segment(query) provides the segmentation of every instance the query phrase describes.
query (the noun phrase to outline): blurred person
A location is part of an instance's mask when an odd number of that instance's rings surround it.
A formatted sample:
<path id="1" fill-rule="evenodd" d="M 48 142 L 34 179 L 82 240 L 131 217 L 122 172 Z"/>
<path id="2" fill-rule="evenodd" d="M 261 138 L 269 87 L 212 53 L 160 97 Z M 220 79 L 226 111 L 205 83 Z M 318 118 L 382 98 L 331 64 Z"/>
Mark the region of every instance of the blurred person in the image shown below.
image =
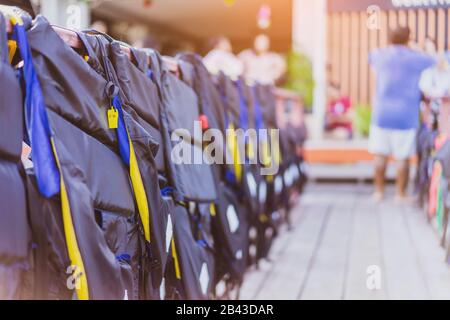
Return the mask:
<path id="1" fill-rule="evenodd" d="M 245 50 L 240 53 L 239 56 L 244 65 L 244 75 L 247 80 L 251 82 L 258 82 L 262 84 L 275 84 L 284 74 L 286 70 L 286 63 L 284 58 L 279 54 L 270 51 L 270 38 L 264 34 L 259 34 L 254 41 L 254 48 Z"/>
<path id="2" fill-rule="evenodd" d="M 437 50 L 437 46 L 436 41 L 435 39 L 431 37 L 427 37 L 425 40 L 424 45 L 424 52 L 429 55 L 435 57 L 438 55 Z"/>
<path id="3" fill-rule="evenodd" d="M 327 107 L 325 117 L 325 130 L 330 132 L 340 128 L 342 128 L 346 131 L 348 140 L 353 137 L 353 124 L 351 112 L 351 106 L 350 97 L 342 94 L 340 84 L 333 80 L 333 71 L 331 63 L 327 63 L 326 69 L 327 73 L 327 85 L 326 89 L 327 101 Z"/>
<path id="4" fill-rule="evenodd" d="M 428 103 L 428 113 L 430 113 L 430 117 L 428 125 L 431 127 L 437 127 L 438 125 L 442 132 L 447 132 L 448 124 L 444 123 L 438 123 L 438 118 L 445 119 L 447 117 L 439 117 L 439 114 L 446 113 L 447 109 L 442 109 L 443 106 L 448 106 L 450 101 L 450 65 L 444 53 L 438 56 L 438 61 L 436 65 L 425 70 L 422 74 L 420 79 L 419 86 L 424 96 Z"/>
<path id="5" fill-rule="evenodd" d="M 420 46 L 418 42 L 413 39 L 412 38 L 409 42 L 408 46 L 412 49 L 418 51 L 424 51 L 424 49 Z"/>
<path id="6" fill-rule="evenodd" d="M 232 51 L 232 47 L 231 43 L 227 37 L 221 36 L 212 40 L 212 50 L 204 57 L 203 61 L 206 67 L 212 74 L 216 74 L 222 71 L 226 75 L 233 79 L 236 79 L 243 74 L 244 67 L 241 61 L 234 55 Z"/>
<path id="7" fill-rule="evenodd" d="M 437 63 L 431 67 L 424 70 L 422 74 L 420 79 L 419 86 L 421 90 L 425 97 L 431 100 L 437 100 L 448 97 L 450 92 L 450 66 L 445 56 L 440 54 Z"/>
<path id="8" fill-rule="evenodd" d="M 325 131 L 334 131 L 340 128 L 344 128 L 347 134 L 347 138 L 350 139 L 353 137 L 353 125 L 351 113 L 351 106 L 350 97 L 342 94 L 341 89 L 339 84 L 333 82 L 329 82 L 327 90 L 328 97 L 327 108 L 325 118 Z"/>
<path id="9" fill-rule="evenodd" d="M 416 131 L 419 125 L 419 112 L 421 97 L 419 82 L 422 72 L 434 64 L 435 60 L 428 55 L 411 49 L 408 45 L 410 38 L 410 29 L 406 27 L 400 27 L 391 31 L 389 36 L 390 44 L 385 48 L 379 49 L 370 53 L 369 62 L 376 74 L 376 90 L 373 105 L 372 121 L 369 139 L 369 151 L 375 155 L 375 192 L 372 197 L 379 202 L 384 196 L 385 174 L 389 156 L 393 156 L 397 161 L 396 201 L 401 202 L 408 200 L 407 189 L 409 178 L 409 159 L 416 154 Z"/>

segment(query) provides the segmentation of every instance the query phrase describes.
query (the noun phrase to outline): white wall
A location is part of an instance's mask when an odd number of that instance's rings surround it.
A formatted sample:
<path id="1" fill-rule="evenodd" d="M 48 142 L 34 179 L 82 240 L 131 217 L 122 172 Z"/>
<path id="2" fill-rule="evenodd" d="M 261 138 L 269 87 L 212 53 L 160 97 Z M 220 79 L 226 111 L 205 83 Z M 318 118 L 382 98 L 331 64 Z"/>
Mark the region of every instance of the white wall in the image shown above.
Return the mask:
<path id="1" fill-rule="evenodd" d="M 50 23 L 57 25 L 66 27 L 74 29 L 85 29 L 89 27 L 90 23 L 90 19 L 89 8 L 87 2 L 83 1 L 71 0 L 41 0 L 41 11 L 40 13 L 48 19 Z"/>
<path id="2" fill-rule="evenodd" d="M 303 52 L 310 57 L 313 64 L 314 79 L 316 84 L 314 93 L 313 116 L 310 126 L 310 136 L 313 138 L 320 138 L 323 133 L 323 129 L 326 106 L 326 59 L 327 27 L 326 0 L 293 0 L 293 49 Z"/>

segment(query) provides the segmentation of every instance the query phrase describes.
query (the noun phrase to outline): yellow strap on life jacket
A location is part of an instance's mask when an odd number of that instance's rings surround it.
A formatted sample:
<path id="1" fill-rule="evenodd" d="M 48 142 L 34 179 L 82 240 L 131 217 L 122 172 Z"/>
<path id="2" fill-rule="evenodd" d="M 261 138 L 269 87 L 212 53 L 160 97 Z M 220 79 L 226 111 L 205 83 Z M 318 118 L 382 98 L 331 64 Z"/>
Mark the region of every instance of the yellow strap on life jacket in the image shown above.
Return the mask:
<path id="1" fill-rule="evenodd" d="M 273 141 L 272 150 L 272 159 L 277 166 L 278 166 L 281 164 L 282 160 L 281 150 L 280 148 L 279 139 L 271 139 L 272 143 Z"/>
<path id="2" fill-rule="evenodd" d="M 263 166 L 267 167 L 271 166 L 272 160 L 271 158 L 269 144 L 267 140 L 262 140 L 260 144 L 261 146 L 262 151 L 262 155 L 261 162 Z"/>
<path id="3" fill-rule="evenodd" d="M 260 222 L 265 224 L 266 223 L 269 221 L 269 217 L 268 219 L 267 215 L 263 214 L 260 214 L 259 217 Z"/>
<path id="4" fill-rule="evenodd" d="M 17 24 L 19 25 L 23 25 L 23 21 L 21 17 L 12 9 L 15 8 L 10 6 L 4 5 L 0 5 L 0 12 L 4 12 L 7 16 L 9 19 L 12 25 L 16 25 Z"/>
<path id="5" fill-rule="evenodd" d="M 174 260 L 175 275 L 177 279 L 181 279 L 181 269 L 180 269 L 178 257 L 176 248 L 175 244 L 174 237 L 172 237 L 172 242 L 171 240 L 172 248 L 172 256 Z"/>
<path id="6" fill-rule="evenodd" d="M 249 137 L 247 145 L 247 155 L 250 160 L 251 160 L 255 159 L 255 155 L 254 142 L 252 138 L 253 137 Z"/>
<path id="7" fill-rule="evenodd" d="M 264 165 L 269 166 L 275 166 L 279 167 L 282 161 L 281 149 L 280 148 L 279 139 L 275 139 L 275 137 L 273 137 L 273 131 L 270 131 L 271 139 L 272 144 L 271 142 L 270 148 L 268 142 L 269 141 L 263 141 L 263 147 L 262 145 L 263 151 L 263 155 L 267 156 L 267 158 L 262 161 L 267 161 L 267 165 L 263 162 Z M 274 179 L 273 175 L 269 175 L 266 177 L 266 181 L 270 183 L 274 181 Z"/>
<path id="8" fill-rule="evenodd" d="M 238 140 L 235 130 L 234 126 L 231 122 L 227 131 L 227 143 L 229 152 L 231 152 L 232 156 L 234 169 L 234 173 L 236 178 L 239 183 L 242 179 L 242 168 L 240 164 L 240 155 L 239 151 Z"/>
<path id="9" fill-rule="evenodd" d="M 148 201 L 142 178 L 136 157 L 133 145 L 130 137 L 128 133 L 129 144 L 130 146 L 130 177 L 132 184 L 137 205 L 141 221 L 143 225 L 145 239 L 150 243 L 150 217 L 148 205 Z"/>
<path id="10" fill-rule="evenodd" d="M 10 22 L 13 26 L 16 25 L 23 25 L 23 21 L 19 15 L 15 12 L 12 9 L 12 7 L 4 5 L 0 5 L 0 12 L 5 12 L 8 17 Z M 12 61 L 17 49 L 17 42 L 13 40 L 8 40 L 9 60 L 10 64 Z"/>
<path id="11" fill-rule="evenodd" d="M 8 40 L 8 45 L 9 59 L 9 63 L 11 64 L 15 55 L 15 54 L 17 50 L 17 42 L 13 40 Z"/>
<path id="12" fill-rule="evenodd" d="M 51 138 L 51 144 L 60 174 L 60 190 L 61 206 L 64 230 L 68 252 L 69 257 L 72 265 L 77 267 L 73 275 L 77 281 L 76 292 L 79 300 L 89 300 L 89 288 L 83 261 L 79 248 L 72 218 L 70 204 L 59 159 L 57 153 L 55 143 L 53 138 Z"/>
<path id="13" fill-rule="evenodd" d="M 216 212 L 216 207 L 214 203 L 211 203 L 210 206 L 210 213 L 212 217 L 215 217 L 217 213 Z"/>

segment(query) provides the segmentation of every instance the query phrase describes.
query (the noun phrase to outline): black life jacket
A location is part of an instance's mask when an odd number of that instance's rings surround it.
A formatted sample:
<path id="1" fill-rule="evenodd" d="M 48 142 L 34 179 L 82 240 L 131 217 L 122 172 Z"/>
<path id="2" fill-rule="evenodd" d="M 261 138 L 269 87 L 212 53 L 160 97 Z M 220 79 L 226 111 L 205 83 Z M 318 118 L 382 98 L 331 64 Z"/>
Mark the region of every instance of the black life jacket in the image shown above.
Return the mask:
<path id="1" fill-rule="evenodd" d="M 135 195 L 130 183 L 130 175 L 120 156 L 118 139 L 114 130 L 109 130 L 106 116 L 110 106 L 110 100 L 105 93 L 108 83 L 90 67 L 82 57 L 65 44 L 43 17 L 38 17 L 32 25 L 26 24 L 28 42 L 32 53 L 32 64 L 38 77 L 40 90 L 34 90 L 33 94 L 41 94 L 41 99 L 36 102 L 42 115 L 46 117 L 51 133 L 43 137 L 41 142 L 51 144 L 53 154 L 49 153 L 47 159 L 52 159 L 57 170 L 48 170 L 49 174 L 43 178 L 35 176 L 41 195 L 43 184 L 56 181 L 60 183 L 54 194 L 44 195 L 49 199 L 54 196 L 59 197 L 65 237 L 68 254 L 71 265 L 63 267 L 65 272 L 72 267 L 74 288 L 79 299 L 136 299 L 142 297 L 141 259 L 145 244 L 142 234 L 142 226 L 135 203 Z M 32 154 L 35 172 L 42 169 L 39 159 L 33 152 L 41 151 L 42 146 L 32 144 Z M 29 60 L 26 65 L 31 65 Z"/>
<path id="2" fill-rule="evenodd" d="M 211 246 L 207 248 L 198 243 L 202 238 L 196 236 L 194 230 L 197 225 L 192 220 L 194 216 L 199 216 L 193 211 L 185 218 L 189 218 L 187 224 L 180 219 L 174 219 L 174 238 L 170 243 L 171 255 L 160 292 L 162 298 L 172 298 L 176 296 L 183 298 L 197 298 L 202 294 L 204 298 L 210 297 L 213 277 L 208 275 L 208 291 L 204 293 L 195 290 L 201 287 L 200 284 L 196 287 L 188 284 L 192 282 L 205 281 L 202 270 L 198 270 L 191 260 L 200 261 L 206 256 L 207 271 L 214 275 L 214 264 Z M 88 43 L 84 46 L 90 46 L 95 53 L 91 61 L 92 67 L 96 69 L 96 60 L 101 61 L 98 71 L 118 85 L 125 111 L 135 118 L 137 123 L 146 128 L 152 124 L 142 121 L 145 108 L 138 109 L 128 97 L 132 95 L 140 95 L 140 91 L 132 86 L 121 88 L 121 83 L 125 84 L 128 80 L 127 72 L 133 71 L 134 66 L 127 61 L 119 58 L 123 57 L 117 43 L 110 39 L 97 35 L 91 36 L 87 34 L 84 38 Z M 171 144 L 167 145 L 166 136 L 171 131 L 165 130 L 164 121 L 161 121 L 161 138 L 162 146 L 159 150 L 166 153 L 171 150 Z M 176 181 L 171 173 L 178 174 L 179 170 L 171 170 L 169 158 L 165 157 L 165 167 L 162 173 L 168 177 L 168 185 L 171 186 L 171 181 Z M 148 74 L 142 72 L 146 68 L 140 63 L 139 69 L 142 74 L 135 73 L 135 77 L 140 77 L 144 85 L 149 79 Z M 151 77 L 155 84 L 159 84 L 158 69 L 159 65 L 151 69 L 152 73 Z M 186 173 L 200 183 L 203 176 L 192 170 Z M 183 198 L 185 204 L 177 204 L 175 210 L 184 210 L 189 198 Z M 164 202 L 171 207 L 174 202 L 169 198 L 164 198 Z M 172 191 L 167 194 L 172 196 L 176 193 Z M 157 87 L 161 98 L 161 87 Z M 160 109 L 160 120 L 163 113 Z M 159 195 L 161 191 L 152 194 Z M 133 52 L 137 56 L 138 52 Z M 189 164 L 184 167 L 189 168 Z M 186 232 L 190 229 L 190 234 Z M 156 182 L 157 178 L 152 180 Z M 197 277 L 202 274 L 201 278 Z"/>
<path id="3" fill-rule="evenodd" d="M 0 96 L 0 279 L 0 299 L 20 299 L 24 272 L 29 266 L 28 259 L 30 244 L 30 234 L 28 225 L 26 199 L 26 195 L 23 177 L 23 168 L 20 160 L 22 148 L 23 126 L 23 114 L 21 90 L 13 70 L 9 62 L 5 19 L 0 12 L 0 85 L 2 92 Z"/>
<path id="4" fill-rule="evenodd" d="M 214 212 L 212 220 L 212 227 L 215 247 L 215 253 L 217 265 L 216 280 L 216 284 L 223 279 L 227 279 L 227 283 L 233 285 L 239 285 L 242 283 L 244 274 L 247 267 L 248 249 L 248 219 L 246 209 L 238 197 L 238 193 L 233 184 L 228 183 L 226 176 L 227 166 L 223 164 L 219 165 L 212 165 L 215 173 L 215 183 L 218 189 L 218 199 L 215 204 Z M 201 58 L 194 54 L 182 54 L 177 57 L 193 66 L 190 70 L 182 69 L 182 79 L 193 88 L 199 97 L 201 113 L 206 116 L 208 123 L 208 128 L 217 129 L 225 136 L 225 130 L 227 125 L 225 119 L 225 108 L 223 98 L 222 100 L 220 90 L 215 84 L 211 76 L 203 64 Z M 223 155 L 225 151 L 220 151 Z"/>
<path id="5" fill-rule="evenodd" d="M 168 168 L 169 184 L 174 187 L 174 194 L 176 201 L 191 201 L 199 203 L 209 203 L 215 201 L 217 197 L 213 174 L 211 167 L 202 161 L 198 164 L 175 163 L 173 158 L 179 154 L 174 155 L 174 146 L 186 145 L 191 151 L 191 155 L 190 160 L 193 160 L 193 154 L 202 154 L 202 137 L 201 126 L 197 127 L 197 132 L 194 131 L 196 121 L 199 125 L 200 115 L 198 98 L 194 91 L 184 82 L 171 73 L 165 66 L 160 55 L 157 52 L 146 50 L 150 60 L 150 67 L 153 73 L 153 78 L 159 89 L 161 101 L 161 111 L 160 116 L 163 139 L 165 144 L 164 150 L 167 154 L 166 159 L 173 160 L 168 162 Z M 192 140 L 184 139 L 178 141 L 172 141 L 172 138 L 179 138 L 178 130 L 180 129 L 189 134 Z"/>
<path id="6" fill-rule="evenodd" d="M 175 165 L 168 155 L 167 175 L 170 185 L 174 186 L 176 190 L 180 190 L 189 183 L 189 193 L 183 192 L 175 192 L 171 193 L 176 203 L 175 212 L 174 240 L 172 248 L 172 259 L 166 274 L 166 299 L 207 299 L 212 296 L 214 285 L 215 264 L 214 257 L 214 242 L 211 238 L 211 221 L 210 204 L 216 201 L 216 187 L 212 168 L 206 164 L 198 165 L 193 164 Z M 150 68 L 152 72 L 152 78 L 159 89 L 162 105 L 160 117 L 163 139 L 174 132 L 176 123 L 186 129 L 191 130 L 191 122 L 199 114 L 197 96 L 186 84 L 171 74 L 164 66 L 159 55 L 155 51 L 145 50 L 150 60 Z M 178 94 L 187 98 L 182 105 L 186 107 L 186 113 L 192 113 L 188 117 L 188 122 L 183 123 L 184 119 L 177 118 L 185 113 L 175 109 L 177 103 L 181 103 L 177 96 Z M 164 151 L 169 155 L 173 147 L 173 141 L 165 140 Z M 202 151 L 201 141 L 194 141 L 198 148 Z M 196 99 L 188 98 L 192 92 Z M 182 194 L 181 202 L 176 198 Z M 212 188 L 208 192 L 205 188 Z M 169 83 L 173 83 L 174 87 Z"/>
<path id="7" fill-rule="evenodd" d="M 170 215 L 171 204 L 164 200 L 160 187 L 158 169 L 154 157 L 163 151 L 152 147 L 154 143 L 159 145 L 163 142 L 160 134 L 159 113 L 159 103 L 156 89 L 150 78 L 133 65 L 122 52 L 119 43 L 100 34 L 94 35 L 85 35 L 86 41 L 84 46 L 90 46 L 93 52 L 92 60 L 95 67 L 95 61 L 99 62 L 101 74 L 108 80 L 113 82 L 118 88 L 124 112 L 128 114 L 135 121 L 128 121 L 127 124 L 131 140 L 133 142 L 142 178 L 146 192 L 150 211 L 150 227 L 151 231 L 150 252 L 150 264 L 152 275 L 153 288 L 159 292 L 164 274 L 170 250 L 170 246 L 173 230 L 173 219 Z M 156 134 L 158 141 L 154 141 L 152 134 Z"/>
<path id="8" fill-rule="evenodd" d="M 209 215 L 209 209 L 206 213 L 196 205 L 189 209 L 181 205 L 175 205 L 174 218 L 176 222 L 174 226 L 174 237 L 172 262 L 168 268 L 165 279 L 166 283 L 166 299 L 206 300 L 211 298 L 214 290 L 215 265 L 213 249 L 204 236 L 202 231 L 192 218 L 194 216 L 199 216 L 197 211 L 202 210 L 201 216 Z M 210 205 L 207 205 L 208 210 Z"/>

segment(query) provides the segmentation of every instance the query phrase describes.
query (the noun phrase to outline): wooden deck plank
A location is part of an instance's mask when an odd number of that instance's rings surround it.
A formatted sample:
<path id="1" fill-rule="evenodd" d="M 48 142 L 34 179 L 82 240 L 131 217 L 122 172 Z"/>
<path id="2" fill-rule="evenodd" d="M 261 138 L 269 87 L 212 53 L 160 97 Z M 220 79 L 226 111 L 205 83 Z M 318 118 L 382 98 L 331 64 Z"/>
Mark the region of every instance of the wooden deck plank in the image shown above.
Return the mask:
<path id="1" fill-rule="evenodd" d="M 425 213 L 414 208 L 409 207 L 404 209 L 405 213 L 404 215 L 406 226 L 409 232 L 410 240 L 418 255 L 418 261 L 425 277 L 432 299 L 450 299 L 450 267 L 444 262 L 445 258 L 445 251 L 437 245 L 439 241 L 437 234 L 427 222 Z"/>
<path id="2" fill-rule="evenodd" d="M 295 229 L 282 255 L 277 259 L 276 263 L 268 275 L 255 298 L 259 300 L 279 300 L 283 299 L 292 300 L 297 299 L 302 284 L 306 276 L 310 260 L 313 254 L 320 230 L 324 222 L 329 209 L 328 205 L 318 203 L 312 211 L 308 213 L 300 225 Z"/>
<path id="3" fill-rule="evenodd" d="M 246 277 L 241 296 L 242 299 L 395 299 L 450 299 L 450 268 L 444 261 L 445 252 L 439 245 L 439 239 L 421 211 L 413 206 L 396 206 L 391 198 L 379 204 L 374 204 L 370 198 L 372 186 L 361 184 L 309 184 L 293 214 L 294 228 L 291 232 L 285 231 L 275 242 L 270 256 L 272 263 L 252 272 Z M 369 290 L 366 283 L 368 278 L 367 267 L 377 265 L 381 272 L 381 290 Z"/>
<path id="4" fill-rule="evenodd" d="M 294 228 L 293 230 L 287 230 L 287 226 L 283 226 L 279 238 L 275 240 L 270 252 L 269 257 L 270 262 L 263 260 L 260 264 L 259 269 L 254 268 L 247 273 L 245 277 L 244 282 L 241 289 L 240 298 L 244 300 L 248 300 L 255 299 L 264 281 L 269 275 L 274 265 L 282 254 L 285 249 L 289 244 L 294 234 L 295 229 L 306 215 L 306 213 L 311 212 L 311 207 L 301 202 L 293 208 L 293 212 L 291 217 Z"/>
<path id="5" fill-rule="evenodd" d="M 354 208 L 351 245 L 349 250 L 348 269 L 344 292 L 344 299 L 372 300 L 385 299 L 388 297 L 386 287 L 383 283 L 385 283 L 384 273 L 381 271 L 381 286 L 380 290 L 370 290 L 367 286 L 368 275 L 367 271 L 370 266 L 379 266 L 383 271 L 383 262 L 381 250 L 381 243 L 377 214 L 377 208 L 373 203 L 367 194 L 360 194 L 358 201 Z"/>
<path id="6" fill-rule="evenodd" d="M 380 219 L 380 226 L 384 266 L 383 270 L 386 276 L 386 283 L 390 299 L 427 299 L 431 298 L 428 288 L 418 261 L 417 255 L 409 236 L 403 216 L 404 212 L 401 206 L 394 204 L 392 200 L 386 200 L 379 205 L 378 212 Z M 437 241 L 427 244 L 431 246 L 438 246 Z"/>
<path id="7" fill-rule="evenodd" d="M 347 265 L 348 247 L 351 234 L 351 222 L 353 214 L 353 209 L 356 199 L 356 195 L 348 194 L 344 202 L 338 203 L 332 207 L 323 237 L 315 257 L 310 271 L 300 292 L 299 299 L 312 300 L 316 299 L 335 300 L 341 299 L 343 290 Z M 339 193 L 334 195 L 335 200 L 329 199 L 330 207 L 341 196 Z"/>

